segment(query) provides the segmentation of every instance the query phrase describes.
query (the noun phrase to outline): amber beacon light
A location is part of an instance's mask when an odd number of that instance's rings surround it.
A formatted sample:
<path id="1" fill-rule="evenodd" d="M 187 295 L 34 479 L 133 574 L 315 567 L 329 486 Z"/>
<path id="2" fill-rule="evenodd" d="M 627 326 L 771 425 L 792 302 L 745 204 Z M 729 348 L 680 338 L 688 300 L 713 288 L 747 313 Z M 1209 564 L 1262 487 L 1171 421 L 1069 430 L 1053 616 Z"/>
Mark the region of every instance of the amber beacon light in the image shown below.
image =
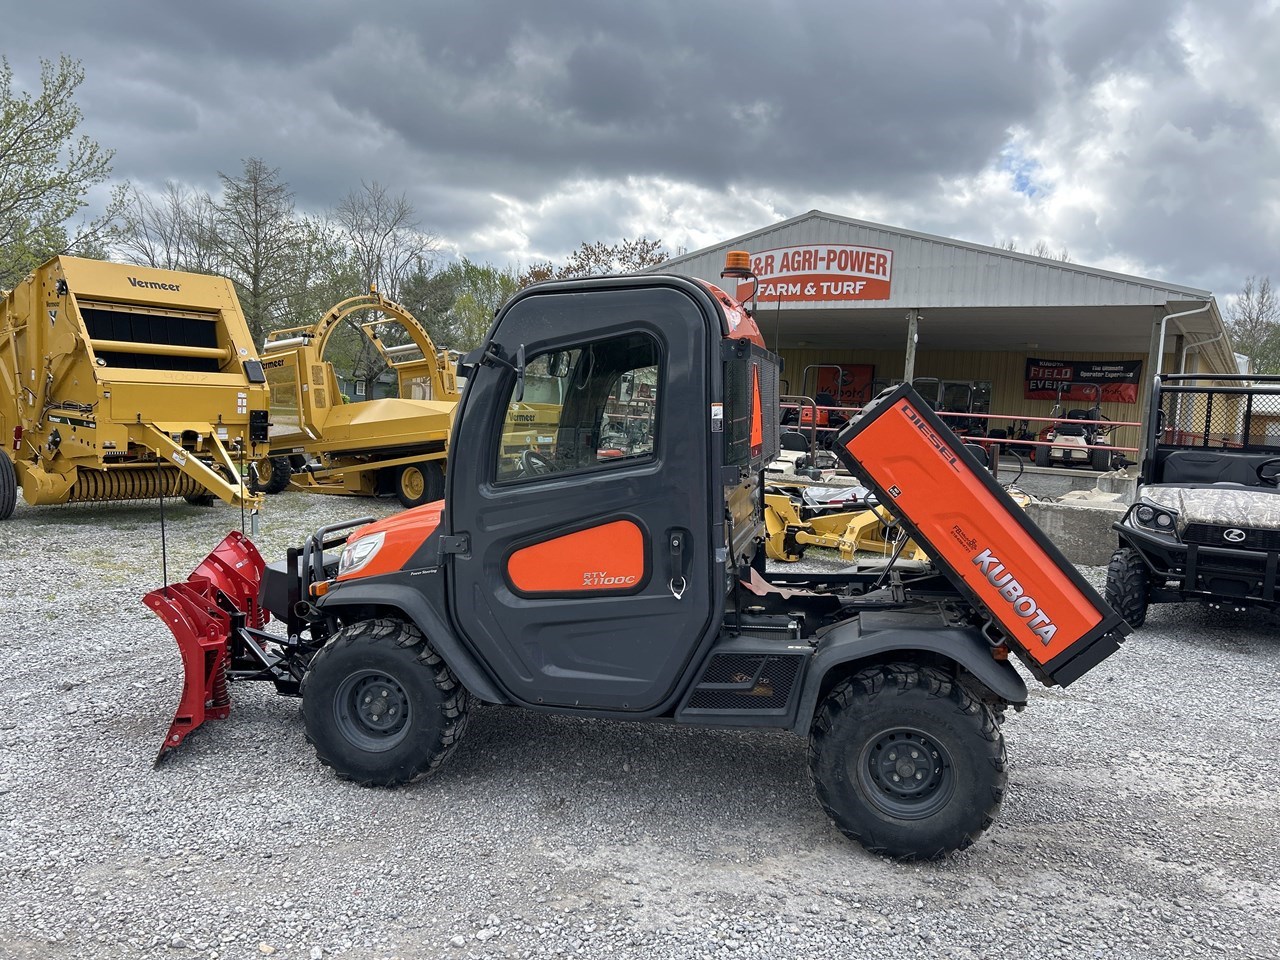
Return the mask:
<path id="1" fill-rule="evenodd" d="M 742 250 L 731 250 L 726 253 L 725 265 L 720 277 L 750 278 L 752 274 L 750 267 L 750 252 Z"/>

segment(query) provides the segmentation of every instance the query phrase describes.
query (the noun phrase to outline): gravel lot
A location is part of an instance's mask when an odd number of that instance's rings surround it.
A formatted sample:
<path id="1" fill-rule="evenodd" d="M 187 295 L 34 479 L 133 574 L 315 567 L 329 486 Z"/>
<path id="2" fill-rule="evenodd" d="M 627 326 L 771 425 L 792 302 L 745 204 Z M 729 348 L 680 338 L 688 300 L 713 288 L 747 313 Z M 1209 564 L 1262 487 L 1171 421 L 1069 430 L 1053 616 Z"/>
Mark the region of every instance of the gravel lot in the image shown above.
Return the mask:
<path id="1" fill-rule="evenodd" d="M 1012 769 L 1007 799 L 995 828 L 975 848 L 936 864 L 901 865 L 868 854 L 843 839 L 821 812 L 808 786 L 802 740 L 783 733 L 744 733 L 559 718 L 505 709 L 479 709 L 459 751 L 436 779 L 396 791 L 366 790 L 338 781 L 318 765 L 304 741 L 298 701 L 279 699 L 265 683 L 236 686 L 232 718 L 208 725 L 157 771 L 150 764 L 181 691 L 176 645 L 138 598 L 161 581 L 157 504 L 32 509 L 21 502 L 4 530 L 6 546 L 0 572 L 0 957 L 648 957 L 1256 957 L 1280 956 L 1279 646 L 1275 621 L 1261 615 L 1224 616 L 1196 607 L 1159 607 L 1121 652 L 1066 691 L 1035 688 L 1031 708 L 1005 724 Z M 271 500 L 260 545 L 270 560 L 312 526 L 361 513 L 388 514 L 396 505 L 285 493 Z M 180 502 L 169 504 L 169 577 L 184 575 L 240 516 L 223 505 L 201 511 Z"/>

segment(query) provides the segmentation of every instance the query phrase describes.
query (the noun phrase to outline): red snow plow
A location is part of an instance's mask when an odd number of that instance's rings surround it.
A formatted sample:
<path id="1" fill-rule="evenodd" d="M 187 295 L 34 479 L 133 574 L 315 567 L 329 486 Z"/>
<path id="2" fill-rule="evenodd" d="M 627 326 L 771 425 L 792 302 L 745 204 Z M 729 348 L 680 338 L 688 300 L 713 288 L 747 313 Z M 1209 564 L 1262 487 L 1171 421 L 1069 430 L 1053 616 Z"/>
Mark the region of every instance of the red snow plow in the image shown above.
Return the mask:
<path id="1" fill-rule="evenodd" d="M 142 599 L 168 625 L 179 647 L 184 669 L 183 689 L 178 707 L 156 758 L 157 764 L 208 719 L 224 719 L 231 713 L 230 681 L 260 679 L 273 681 L 282 695 L 297 695 L 313 647 L 262 630 L 272 617 L 261 601 L 266 566 L 254 544 L 241 532 L 232 531 L 192 572 L 187 580 L 153 590 Z M 328 533 L 370 523 L 373 518 L 368 517 L 316 531 L 301 551 L 290 550 L 285 564 L 296 573 L 299 561 L 310 562 L 340 541 L 326 540 Z M 290 596 L 284 602 L 298 603 L 301 596 Z"/>
<path id="2" fill-rule="evenodd" d="M 157 763 L 167 750 L 175 748 L 207 719 L 224 719 L 229 715 L 231 699 L 228 687 L 229 639 L 238 633 L 232 626 L 261 628 L 270 617 L 258 604 L 258 592 L 264 565 L 256 548 L 242 533 L 232 532 L 199 564 L 185 582 L 171 584 L 148 593 L 142 600 L 166 622 L 178 643 L 184 667 L 184 687 L 178 708 L 157 757 Z"/>

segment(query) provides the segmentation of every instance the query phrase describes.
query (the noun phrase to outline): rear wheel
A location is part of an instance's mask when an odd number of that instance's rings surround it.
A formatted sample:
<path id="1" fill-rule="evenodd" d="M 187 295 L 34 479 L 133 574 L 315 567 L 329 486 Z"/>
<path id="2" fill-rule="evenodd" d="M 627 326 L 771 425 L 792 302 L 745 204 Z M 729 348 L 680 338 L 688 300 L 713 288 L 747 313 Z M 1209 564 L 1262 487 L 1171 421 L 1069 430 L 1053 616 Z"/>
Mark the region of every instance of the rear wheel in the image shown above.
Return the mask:
<path id="1" fill-rule="evenodd" d="M 470 696 L 416 627 L 398 619 L 382 618 L 355 623 L 339 630 L 313 659 L 302 684 L 303 710 L 307 738 L 320 761 L 342 777 L 365 785 L 398 786 L 437 769 L 453 751 L 466 728 Z"/>
<path id="2" fill-rule="evenodd" d="M 288 486 L 292 473 L 290 458 L 286 456 L 262 458 L 254 463 L 258 479 L 250 485 L 253 492 L 273 495 L 281 492 Z"/>
<path id="3" fill-rule="evenodd" d="M 190 505 L 200 507 L 209 507 L 213 505 L 216 499 L 215 493 L 207 492 L 184 495 L 183 499 Z"/>
<path id="4" fill-rule="evenodd" d="M 444 481 L 443 470 L 437 461 L 425 461 L 420 463 L 403 465 L 396 474 L 396 495 L 403 506 L 408 508 L 419 506 L 442 498 L 444 491 Z"/>
<path id="5" fill-rule="evenodd" d="M 809 771 L 821 806 L 844 834 L 872 851 L 903 859 L 932 859 L 954 850 L 966 848 L 993 823 L 1007 783 L 1007 765 L 1002 735 L 993 712 L 940 669 L 901 663 L 871 667 L 838 684 L 825 699 L 812 726 L 809 753 Z"/>
<path id="6" fill-rule="evenodd" d="M 7 452 L 0 450 L 0 520 L 8 519 L 12 514 L 16 506 L 17 486 L 17 481 L 15 468 Z"/>
<path id="7" fill-rule="evenodd" d="M 1148 611 L 1150 590 L 1150 577 L 1149 570 L 1139 553 L 1131 547 L 1120 547 L 1113 555 L 1108 565 L 1104 599 L 1135 629 L 1143 625 Z"/>

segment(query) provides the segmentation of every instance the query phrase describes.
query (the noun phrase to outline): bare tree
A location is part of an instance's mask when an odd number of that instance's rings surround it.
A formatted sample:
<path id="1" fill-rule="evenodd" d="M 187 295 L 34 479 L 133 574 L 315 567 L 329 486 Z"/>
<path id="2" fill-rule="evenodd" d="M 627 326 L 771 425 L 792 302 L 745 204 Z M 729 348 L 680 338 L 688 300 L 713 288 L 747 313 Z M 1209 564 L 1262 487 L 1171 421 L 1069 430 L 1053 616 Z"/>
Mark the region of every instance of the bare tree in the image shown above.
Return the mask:
<path id="1" fill-rule="evenodd" d="M 352 249 L 366 284 L 376 284 L 381 292 L 393 299 L 398 299 L 401 286 L 416 270 L 430 266 L 436 247 L 436 238 L 421 229 L 413 207 L 404 194 L 392 196 L 383 185 L 376 182 L 363 183 L 360 190 L 349 193 L 337 206 L 333 217 Z"/>
<path id="2" fill-rule="evenodd" d="M 1027 251 L 1030 255 L 1045 259 L 1049 259 L 1064 262 L 1072 262 L 1068 248 L 1064 246 L 1054 251 L 1046 240 L 1040 239 Z M 1006 250 L 1010 252 L 1020 252 L 1017 242 L 1011 238 L 1000 242 L 996 245 L 997 249 Z"/>
<path id="3" fill-rule="evenodd" d="M 1280 373 L 1280 303 L 1268 277 L 1249 276 L 1228 309 L 1226 323 L 1234 348 L 1250 357 L 1253 364 L 1253 372 L 1265 374 Z"/>
<path id="4" fill-rule="evenodd" d="M 640 237 L 633 240 L 624 238 L 618 244 L 608 245 L 599 241 L 592 243 L 583 242 L 568 258 L 564 264 L 558 267 L 550 262 L 533 263 L 519 278 L 521 286 L 550 279 L 566 279 L 590 276 L 635 272 L 662 263 L 669 259 L 660 240 Z"/>
<path id="5" fill-rule="evenodd" d="M 120 252 L 131 261 L 159 268 L 206 273 L 216 272 L 220 256 L 220 245 L 217 234 L 218 211 L 208 194 L 189 190 L 172 181 L 167 181 L 161 194 L 154 198 L 133 187 L 127 193 L 116 244 Z"/>
<path id="6" fill-rule="evenodd" d="M 399 300 L 402 290 L 411 278 L 429 269 L 436 247 L 436 238 L 421 229 L 413 207 L 403 193 L 395 197 L 382 185 L 376 182 L 362 184 L 361 189 L 350 193 L 339 203 L 333 215 L 334 222 L 350 250 L 365 288 L 375 284 L 381 293 L 394 300 Z M 376 349 L 361 336 L 355 340 L 359 350 L 351 363 L 353 378 L 373 381 L 386 367 Z M 347 322 L 354 326 L 363 318 L 359 313 L 347 317 Z"/>
<path id="7" fill-rule="evenodd" d="M 243 172 L 236 178 L 219 172 L 223 188 L 222 200 L 216 204 L 216 223 L 223 269 L 234 282 L 254 341 L 260 344 L 268 331 L 282 323 L 289 292 L 288 280 L 298 235 L 292 192 L 280 177 L 278 168 L 270 168 L 258 157 L 243 161 Z"/>

